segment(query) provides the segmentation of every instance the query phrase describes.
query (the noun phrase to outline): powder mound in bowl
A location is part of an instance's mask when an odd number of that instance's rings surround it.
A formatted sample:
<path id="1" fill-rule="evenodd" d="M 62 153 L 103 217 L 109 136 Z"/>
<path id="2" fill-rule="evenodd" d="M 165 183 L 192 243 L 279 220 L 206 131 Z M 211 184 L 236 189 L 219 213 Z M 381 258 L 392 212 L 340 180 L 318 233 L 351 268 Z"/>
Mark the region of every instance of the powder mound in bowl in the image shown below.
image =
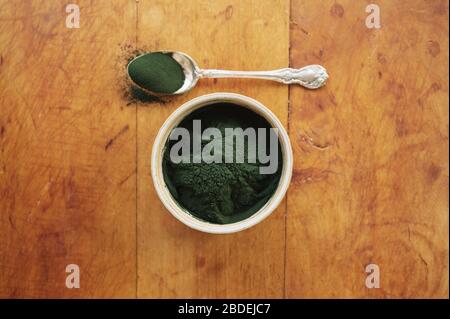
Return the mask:
<path id="1" fill-rule="evenodd" d="M 170 158 L 170 148 L 178 141 L 168 140 L 163 157 L 163 169 L 164 179 L 171 194 L 180 206 L 184 208 L 194 216 L 202 220 L 217 224 L 225 224 L 237 222 L 246 219 L 258 211 L 270 198 L 276 190 L 281 176 L 282 158 L 279 142 L 275 151 L 278 153 L 278 165 L 274 174 L 260 174 L 260 168 L 262 164 L 258 161 L 251 163 L 246 155 L 244 163 L 225 163 L 225 159 L 220 163 L 195 163 L 191 160 L 190 163 L 173 163 Z M 240 128 L 245 129 L 251 127 L 258 131 L 258 128 L 271 128 L 270 124 L 262 117 L 252 111 L 237 105 L 226 103 L 218 103 L 201 108 L 195 111 L 182 120 L 178 127 L 186 128 L 190 132 L 192 143 L 193 120 L 201 120 L 201 126 L 202 130 L 213 127 L 219 129 L 223 134 L 222 140 L 223 144 L 227 143 L 225 135 L 225 128 Z M 193 149 L 191 142 L 190 155 L 191 159 L 198 155 L 192 153 Z M 211 141 L 202 141 L 202 147 L 210 142 Z M 248 146 L 247 141 L 244 148 L 247 155 Z M 233 153 L 236 157 L 236 148 Z"/>
<path id="2" fill-rule="evenodd" d="M 158 52 L 153 52 L 142 55 L 132 60 L 128 66 L 128 72 L 130 77 L 135 83 L 144 88 L 155 93 L 171 94 L 175 92 L 183 86 L 185 78 L 183 70 L 180 64 L 169 54 Z"/>

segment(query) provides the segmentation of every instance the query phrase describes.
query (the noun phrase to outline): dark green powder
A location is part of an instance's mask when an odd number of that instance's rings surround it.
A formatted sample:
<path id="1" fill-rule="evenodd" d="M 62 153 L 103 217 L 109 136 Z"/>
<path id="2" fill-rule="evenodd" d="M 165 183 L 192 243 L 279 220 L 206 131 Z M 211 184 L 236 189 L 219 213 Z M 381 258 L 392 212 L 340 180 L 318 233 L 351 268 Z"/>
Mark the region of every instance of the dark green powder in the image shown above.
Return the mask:
<path id="1" fill-rule="evenodd" d="M 170 147 L 178 141 L 168 141 L 164 155 L 163 166 L 164 178 L 169 190 L 179 205 L 186 209 L 193 215 L 202 220 L 219 224 L 226 224 L 240 221 L 247 218 L 259 210 L 269 199 L 275 191 L 278 185 L 281 173 L 282 159 L 281 150 L 278 144 L 278 170 L 273 174 L 260 174 L 259 168 L 263 164 L 257 163 L 249 163 L 247 156 L 244 163 L 203 163 L 183 163 L 175 164 L 169 159 Z M 233 104 L 219 103 L 200 108 L 189 115 L 178 125 L 193 132 L 193 119 L 201 120 L 202 130 L 211 127 L 219 128 L 223 135 L 225 128 L 239 128 L 245 129 L 249 127 L 258 128 L 270 128 L 269 123 L 263 118 L 250 110 Z"/>
<path id="2" fill-rule="evenodd" d="M 182 87 L 185 77 L 183 70 L 179 63 L 168 54 L 157 52 L 145 54 L 133 60 L 128 66 L 128 72 L 132 80 L 141 87 L 156 93 L 171 93 L 175 92 Z"/>

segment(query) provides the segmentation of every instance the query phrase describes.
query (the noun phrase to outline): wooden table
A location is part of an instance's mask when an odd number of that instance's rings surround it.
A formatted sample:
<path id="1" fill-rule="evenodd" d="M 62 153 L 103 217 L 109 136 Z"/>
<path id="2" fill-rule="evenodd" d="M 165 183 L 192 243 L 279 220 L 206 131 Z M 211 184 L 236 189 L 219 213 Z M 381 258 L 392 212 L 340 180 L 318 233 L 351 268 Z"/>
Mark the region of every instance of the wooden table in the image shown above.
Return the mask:
<path id="1" fill-rule="evenodd" d="M 367 29 L 365 8 L 371 1 L 337 0 L 214 0 L 161 0 L 71 1 L 80 7 L 80 28 L 66 28 L 65 1 L 0 0 L 0 297 L 271 297 L 276 298 L 321 297 L 448 297 L 449 246 L 448 83 L 449 8 L 446 0 L 375 1 L 381 11 L 381 29 Z M 183 103 L 199 95 L 222 91 L 241 93 L 257 99 L 274 111 L 289 131 L 295 157 L 293 180 L 285 200 L 269 218 L 245 232 L 229 235 L 210 235 L 191 230 L 173 218 L 164 208 L 154 190 L 150 174 L 150 153 L 155 135 L 166 118 Z M 321 63 L 329 70 L 330 80 L 325 88 L 313 91 L 263 81 L 241 80 L 202 80 L 194 90 L 165 104 L 130 103 L 123 95 L 124 49 L 176 49 L 192 55 L 202 67 L 253 70 Z M 66 289 L 66 265 L 79 264 L 81 289 Z M 367 289 L 365 266 L 376 263 L 380 270 L 380 288 Z"/>

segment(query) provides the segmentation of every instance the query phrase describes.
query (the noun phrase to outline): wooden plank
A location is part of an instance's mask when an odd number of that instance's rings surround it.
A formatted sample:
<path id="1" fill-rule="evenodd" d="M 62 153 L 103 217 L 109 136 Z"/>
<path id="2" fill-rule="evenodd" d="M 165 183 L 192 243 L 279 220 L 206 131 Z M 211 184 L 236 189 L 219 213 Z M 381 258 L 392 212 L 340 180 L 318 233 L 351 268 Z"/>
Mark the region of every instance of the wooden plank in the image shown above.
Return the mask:
<path id="1" fill-rule="evenodd" d="M 284 289 L 284 224 L 285 203 L 273 215 L 257 226 L 241 233 L 229 235 L 213 235 L 201 233 L 190 229 L 176 220 L 163 206 L 154 190 L 150 173 L 150 154 L 154 138 L 165 119 L 181 104 L 199 95 L 221 91 L 241 93 L 257 99 L 277 114 L 283 123 L 287 125 L 287 86 L 261 81 L 220 79 L 222 80 L 201 80 L 196 88 L 188 94 L 179 97 L 164 105 L 156 104 L 138 108 L 138 297 L 282 297 Z M 147 50 L 173 49 L 183 51 L 194 57 L 202 68 L 244 69 L 248 70 L 286 67 L 288 63 L 288 16 L 289 4 L 288 0 L 266 1 L 202 1 L 159 1 L 140 1 L 138 5 L 138 46 Z"/>
<path id="2" fill-rule="evenodd" d="M 448 5 L 446 1 L 376 1 L 381 10 L 381 29 L 368 29 L 365 25 L 367 2 L 346 0 L 335 1 L 293 0 L 291 7 L 291 64 L 297 67 L 310 63 L 324 63 L 332 77 L 327 87 L 315 93 L 292 87 L 290 98 L 290 133 L 296 159 L 294 177 L 288 196 L 286 297 L 448 297 L 448 91 Z M 372 263 L 379 264 L 381 275 L 381 289 L 366 289 L 365 284 L 365 266 Z"/>
<path id="3" fill-rule="evenodd" d="M 136 109 L 127 107 L 118 84 L 122 70 L 117 67 L 117 59 L 121 54 L 120 43 L 135 39 L 136 1 L 76 1 L 81 10 L 80 29 L 65 28 L 66 14 L 64 1 L 4 1 L 0 3 L 0 259 L 0 297 L 133 297 L 136 292 L 135 202 L 136 192 L 135 172 L 136 156 Z M 71 263 L 79 264 L 81 274 L 81 289 L 67 289 L 65 266 Z"/>

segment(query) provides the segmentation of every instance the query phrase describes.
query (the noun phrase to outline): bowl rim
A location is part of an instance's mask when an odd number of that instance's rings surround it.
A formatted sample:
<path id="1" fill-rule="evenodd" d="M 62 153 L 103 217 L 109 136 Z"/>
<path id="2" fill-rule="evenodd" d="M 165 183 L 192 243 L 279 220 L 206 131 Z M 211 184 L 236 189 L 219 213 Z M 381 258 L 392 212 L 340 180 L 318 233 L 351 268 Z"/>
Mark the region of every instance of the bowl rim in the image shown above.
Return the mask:
<path id="1" fill-rule="evenodd" d="M 186 102 L 179 107 L 168 117 L 159 130 L 155 138 L 152 149 L 151 160 L 151 173 L 154 186 L 159 198 L 167 210 L 178 220 L 189 227 L 199 231 L 215 234 L 224 234 L 237 232 L 251 227 L 259 223 L 270 215 L 279 205 L 285 196 L 291 180 L 293 168 L 293 153 L 289 137 L 284 127 L 281 122 L 275 114 L 263 104 L 254 99 L 244 95 L 234 93 L 222 92 L 215 93 L 199 96 Z M 255 213 L 243 220 L 234 223 L 226 224 L 215 224 L 201 220 L 191 214 L 177 203 L 170 193 L 164 180 L 162 169 L 162 157 L 166 143 L 168 137 L 173 128 L 177 126 L 188 114 L 202 107 L 219 102 L 226 102 L 236 104 L 247 108 L 264 117 L 273 127 L 278 129 L 278 136 L 281 146 L 283 157 L 283 165 L 280 180 L 275 192 L 269 200 Z"/>

